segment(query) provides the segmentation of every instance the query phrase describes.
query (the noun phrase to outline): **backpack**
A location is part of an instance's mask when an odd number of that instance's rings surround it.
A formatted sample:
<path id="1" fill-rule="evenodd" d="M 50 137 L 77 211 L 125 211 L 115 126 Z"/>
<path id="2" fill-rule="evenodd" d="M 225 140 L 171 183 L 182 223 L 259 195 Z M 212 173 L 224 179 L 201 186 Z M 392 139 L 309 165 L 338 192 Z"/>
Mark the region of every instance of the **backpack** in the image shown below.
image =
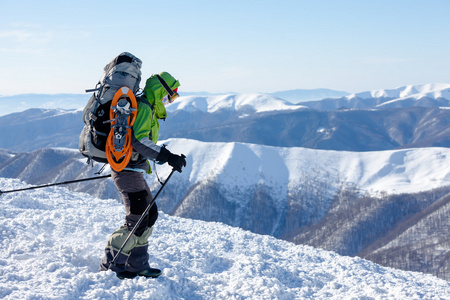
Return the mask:
<path id="1" fill-rule="evenodd" d="M 94 92 L 83 110 L 83 120 L 85 125 L 80 135 L 79 144 L 79 150 L 83 156 L 88 157 L 88 164 L 92 160 L 104 163 L 109 163 L 114 170 L 119 171 L 125 167 L 129 160 L 132 152 L 131 141 L 131 128 L 135 119 L 137 106 L 135 96 L 138 91 L 141 78 L 141 72 L 142 60 L 127 52 L 123 52 L 106 65 L 102 76 L 94 89 L 86 90 L 86 92 Z"/>

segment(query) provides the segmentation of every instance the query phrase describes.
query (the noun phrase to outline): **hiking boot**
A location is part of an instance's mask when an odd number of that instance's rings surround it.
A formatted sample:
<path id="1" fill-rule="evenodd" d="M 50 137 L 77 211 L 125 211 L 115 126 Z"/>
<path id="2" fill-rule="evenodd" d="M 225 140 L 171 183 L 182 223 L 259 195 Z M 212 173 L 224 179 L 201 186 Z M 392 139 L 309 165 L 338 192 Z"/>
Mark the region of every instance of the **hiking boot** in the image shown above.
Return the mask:
<path id="1" fill-rule="evenodd" d="M 123 271 L 121 272 L 117 272 L 116 275 L 119 279 L 123 280 L 124 279 L 130 279 L 134 278 L 139 274 L 132 272 L 127 271 Z"/>
<path id="2" fill-rule="evenodd" d="M 137 275 L 147 277 L 155 278 L 161 275 L 161 270 L 153 268 L 150 268 L 143 271 L 137 273 Z"/>

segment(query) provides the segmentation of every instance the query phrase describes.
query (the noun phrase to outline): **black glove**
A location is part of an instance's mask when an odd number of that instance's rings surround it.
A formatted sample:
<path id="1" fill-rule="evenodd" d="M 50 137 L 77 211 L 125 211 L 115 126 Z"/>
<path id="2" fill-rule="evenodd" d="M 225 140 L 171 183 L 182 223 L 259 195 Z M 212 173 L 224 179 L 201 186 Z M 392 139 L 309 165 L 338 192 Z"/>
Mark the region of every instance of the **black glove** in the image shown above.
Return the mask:
<path id="1" fill-rule="evenodd" d="M 185 167 L 186 165 L 186 160 L 184 155 L 178 155 L 170 153 L 168 160 L 168 164 L 171 166 L 177 171 L 181 173 L 182 171 L 182 167 Z"/>
<path id="2" fill-rule="evenodd" d="M 156 158 L 158 162 L 164 163 L 168 162 L 170 166 L 171 166 L 177 171 L 181 173 L 182 172 L 181 170 L 184 165 L 185 168 L 186 164 L 186 160 L 184 155 L 179 155 L 173 154 L 172 154 L 165 146 L 161 147 L 160 152 Z"/>

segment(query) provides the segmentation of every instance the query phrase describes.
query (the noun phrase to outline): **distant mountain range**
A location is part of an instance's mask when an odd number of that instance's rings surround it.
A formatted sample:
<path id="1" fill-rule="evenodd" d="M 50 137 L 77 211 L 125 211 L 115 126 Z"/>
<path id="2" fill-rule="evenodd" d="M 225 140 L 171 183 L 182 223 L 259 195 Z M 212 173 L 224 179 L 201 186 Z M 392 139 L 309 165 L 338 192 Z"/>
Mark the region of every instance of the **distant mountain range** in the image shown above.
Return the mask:
<path id="1" fill-rule="evenodd" d="M 307 102 L 301 104 L 311 108 L 321 110 L 356 109 L 392 108 L 421 107 L 450 107 L 450 84 L 427 84 L 425 85 L 412 85 L 404 86 L 393 89 L 376 90 L 372 91 L 353 94 L 336 99 L 324 99 L 318 102 Z"/>
<path id="2" fill-rule="evenodd" d="M 340 98 L 349 95 L 349 93 L 343 91 L 339 91 L 327 89 L 294 89 L 296 90 L 278 91 L 280 92 L 269 93 L 269 95 L 283 99 L 295 104 L 302 102 L 312 101 L 316 101 L 329 98 Z"/>
<path id="3" fill-rule="evenodd" d="M 0 96 L 0 116 L 23 111 L 34 108 L 53 109 L 61 108 L 62 109 L 79 109 L 85 106 L 91 94 L 18 94 L 20 95 L 6 96 Z"/>
<path id="4" fill-rule="evenodd" d="M 326 111 L 311 109 L 301 105 L 293 105 L 283 100 L 266 95 L 233 95 L 209 97 L 183 97 L 177 102 L 167 107 L 168 117 L 166 122 L 161 121 L 160 139 L 177 138 L 186 138 L 209 142 L 242 142 L 281 147 L 304 147 L 316 149 L 356 151 L 372 151 L 419 147 L 450 147 L 450 110 L 445 107 L 422 107 L 332 110 Z M 46 147 L 59 147 L 78 148 L 78 138 L 83 126 L 81 110 L 39 109 L 31 109 L 26 111 L 0 117 L 0 148 L 16 151 L 30 151 Z"/>
<path id="5" fill-rule="evenodd" d="M 301 102 L 322 100 L 328 98 L 339 98 L 350 94 L 347 92 L 321 88 L 319 89 L 295 89 L 291 90 L 281 91 L 270 93 L 265 93 L 265 94 L 285 100 L 291 103 L 296 104 Z M 239 94 L 234 92 L 222 93 L 195 92 L 186 92 L 180 91 L 180 96 L 217 96 L 235 94 Z"/>
<path id="6" fill-rule="evenodd" d="M 51 109 L 83 109 L 92 93 L 87 93 L 85 94 L 21 94 L 10 96 L 0 96 L 0 116 L 23 111 L 34 108 Z M 275 94 L 281 93 L 286 95 L 286 98 L 280 97 L 292 103 L 295 103 L 294 99 L 302 99 L 303 101 L 317 99 L 322 99 L 332 95 L 342 96 L 341 94 L 335 93 L 331 90 L 323 89 L 318 89 L 316 90 L 298 90 L 273 93 L 274 97 L 279 97 Z M 185 92 L 180 89 L 180 97 L 187 97 L 193 96 L 198 97 L 212 97 L 228 95 L 239 95 L 233 92 L 225 93 L 193 92 Z M 322 96 L 312 97 L 313 94 Z"/>
<path id="7" fill-rule="evenodd" d="M 161 121 L 160 139 L 174 152 L 187 154 L 188 166 L 161 196 L 158 203 L 165 213 L 209 221 L 216 221 L 300 243 L 308 244 L 347 255 L 358 255 L 392 267 L 431 273 L 442 278 L 450 279 L 448 227 L 450 169 L 449 160 L 450 133 L 449 84 L 435 84 L 359 93 L 338 98 L 294 104 L 284 99 L 265 94 L 236 94 L 181 97 L 167 108 L 168 117 L 166 122 Z M 80 109 L 38 108 L 0 116 L 0 156 L 0 176 L 18 178 L 32 184 L 39 184 L 94 176 L 100 165 L 91 168 L 77 151 L 79 134 L 83 126 Z M 111 180 L 70 185 L 73 190 L 87 192 L 97 197 L 120 198 Z M 157 166 L 161 178 L 167 177 L 168 168 Z M 153 177 L 150 181 L 154 191 L 159 185 Z"/>
<path id="8" fill-rule="evenodd" d="M 78 138 L 83 126 L 81 110 L 42 109 L 36 108 L 4 116 L 0 116 L 0 148 L 7 149 L 14 151 L 30 151 L 46 147 L 57 147 L 78 148 Z"/>
<path id="9" fill-rule="evenodd" d="M 450 84 L 440 83 L 438 84 L 410 85 L 391 89 L 387 89 L 368 91 L 351 94 L 346 92 L 327 89 L 299 89 L 275 92 L 273 93 L 261 93 L 256 95 L 268 95 L 289 102 L 288 104 L 300 104 L 314 109 L 323 110 L 335 110 L 345 108 L 349 109 L 354 108 L 366 109 L 371 108 L 385 108 L 418 106 L 433 107 L 439 106 L 448 108 L 450 99 Z M 0 96 L 0 116 L 33 108 L 56 109 L 80 109 L 84 107 L 91 94 L 21 94 L 12 96 Z M 231 92 L 227 93 L 189 92 L 180 91 L 180 95 L 184 98 L 213 98 L 212 101 L 233 95 L 238 97 L 240 94 Z"/>

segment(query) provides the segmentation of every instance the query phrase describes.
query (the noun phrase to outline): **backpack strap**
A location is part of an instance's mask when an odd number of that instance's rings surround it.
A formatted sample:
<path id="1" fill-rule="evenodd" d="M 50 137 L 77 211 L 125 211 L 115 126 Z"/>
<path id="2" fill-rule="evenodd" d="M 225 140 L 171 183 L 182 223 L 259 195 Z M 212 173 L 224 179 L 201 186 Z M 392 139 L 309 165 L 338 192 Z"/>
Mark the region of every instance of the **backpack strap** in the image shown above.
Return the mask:
<path id="1" fill-rule="evenodd" d="M 150 104 L 146 99 L 142 99 L 142 97 L 136 97 L 137 104 L 138 103 L 142 103 L 148 106 L 152 109 L 153 112 L 154 109 L 154 105 Z"/>

